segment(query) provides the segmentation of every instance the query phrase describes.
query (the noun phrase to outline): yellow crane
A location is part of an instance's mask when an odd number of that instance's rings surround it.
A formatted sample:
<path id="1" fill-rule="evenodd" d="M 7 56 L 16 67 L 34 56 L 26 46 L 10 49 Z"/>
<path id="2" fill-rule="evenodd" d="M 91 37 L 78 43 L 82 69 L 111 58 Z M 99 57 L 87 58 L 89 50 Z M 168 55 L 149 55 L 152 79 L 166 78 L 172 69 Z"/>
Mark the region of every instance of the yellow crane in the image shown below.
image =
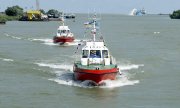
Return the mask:
<path id="1" fill-rule="evenodd" d="M 36 10 L 31 10 L 27 11 L 28 20 L 36 20 L 34 19 L 38 20 L 36 19 L 41 19 L 41 14 L 39 6 L 39 0 L 36 0 Z"/>
<path id="2" fill-rule="evenodd" d="M 36 0 L 36 9 L 34 10 L 29 10 L 26 12 L 26 16 L 21 18 L 23 19 L 21 20 L 25 20 L 26 22 L 26 20 L 29 21 L 41 21 L 48 20 L 48 19 L 47 15 L 45 15 L 42 13 L 41 13 L 39 5 L 39 0 Z"/>

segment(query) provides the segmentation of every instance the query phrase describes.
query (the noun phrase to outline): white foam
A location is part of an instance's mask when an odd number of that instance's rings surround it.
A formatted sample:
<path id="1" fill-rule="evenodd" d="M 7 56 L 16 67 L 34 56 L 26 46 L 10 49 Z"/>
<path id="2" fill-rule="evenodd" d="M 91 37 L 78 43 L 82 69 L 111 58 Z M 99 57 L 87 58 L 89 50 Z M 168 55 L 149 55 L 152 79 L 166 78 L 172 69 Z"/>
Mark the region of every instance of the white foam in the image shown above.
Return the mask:
<path id="1" fill-rule="evenodd" d="M 55 64 L 51 63 L 53 64 L 49 63 L 34 63 L 37 64 L 39 66 L 52 68 L 53 69 L 61 69 L 66 71 L 70 71 L 68 70 L 73 71 L 73 66 L 71 65 L 59 64 Z"/>
<path id="2" fill-rule="evenodd" d="M 89 87 L 82 84 L 84 83 L 81 83 L 77 81 L 77 82 L 72 80 L 68 80 L 70 81 L 66 80 L 54 79 L 50 79 L 48 80 L 53 81 L 59 84 L 64 85 L 74 86 L 79 87 L 87 88 Z"/>
<path id="3" fill-rule="evenodd" d="M 54 73 L 56 74 L 57 78 L 51 79 L 48 80 L 53 81 L 57 83 L 63 85 L 74 86 L 86 88 L 98 87 L 93 85 L 89 85 L 92 81 L 87 80 L 85 81 L 75 81 L 73 77 L 73 74 L 72 69 L 71 71 L 72 73 L 63 71 L 55 71 Z M 101 86 L 97 86 L 100 88 L 114 88 L 130 85 L 134 85 L 139 83 L 139 80 L 130 80 L 131 77 L 133 77 L 131 74 L 125 73 L 124 74 L 118 75 L 116 80 L 107 80 L 100 82 L 104 84 Z"/>
<path id="4" fill-rule="evenodd" d="M 75 81 L 73 77 L 73 73 L 69 73 L 61 71 L 57 71 L 55 72 L 57 76 L 58 77 L 53 79 L 49 79 L 47 80 L 53 81 L 59 84 L 64 85 L 72 86 L 83 87 L 87 87 L 85 84 L 80 81 Z"/>
<path id="5" fill-rule="evenodd" d="M 59 68 L 59 66 L 54 64 L 50 64 L 42 63 L 34 63 L 37 64 L 39 66 L 52 68 Z"/>
<path id="6" fill-rule="evenodd" d="M 93 82 L 91 81 L 75 81 L 73 75 L 73 65 L 58 64 L 54 63 L 36 63 L 38 66 L 47 67 L 54 69 L 58 69 L 59 70 L 54 70 L 53 73 L 56 74 L 56 78 L 52 78 L 47 80 L 53 81 L 59 84 L 64 85 L 80 87 L 87 88 L 97 87 L 98 86 L 95 86 L 89 85 L 89 82 Z M 122 73 L 122 75 L 118 75 L 116 80 L 106 80 L 101 82 L 105 85 L 99 86 L 98 87 L 100 88 L 114 88 L 121 87 L 129 85 L 134 85 L 139 83 L 139 80 L 131 80 L 131 78 L 133 78 L 135 74 L 133 74 L 126 72 Z M 119 65 L 120 69 L 121 70 L 125 70 L 127 71 L 133 69 L 137 69 L 141 66 L 145 66 L 142 64 L 125 64 L 123 65 Z"/>
<path id="7" fill-rule="evenodd" d="M 9 37 L 20 40 L 23 38 L 19 37 L 7 34 L 8 33 L 4 33 L 5 36 Z"/>
<path id="8" fill-rule="evenodd" d="M 123 64 L 125 65 L 121 65 L 117 66 L 121 69 L 119 70 L 125 70 L 138 69 L 140 67 L 144 66 L 144 64 Z"/>
<path id="9" fill-rule="evenodd" d="M 52 41 L 54 40 L 46 38 L 44 39 L 33 39 L 29 38 L 28 40 L 32 41 L 36 41 L 43 42 L 43 44 L 53 46 L 57 46 L 55 45 L 61 46 L 77 46 L 78 44 L 82 44 L 80 40 L 76 39 L 74 42 L 70 43 L 66 43 L 62 45 L 60 45 L 58 42 L 57 44 Z"/>
<path id="10" fill-rule="evenodd" d="M 69 73 L 65 74 L 66 73 L 62 74 L 60 74 L 62 75 L 57 78 L 53 79 L 48 79 L 51 81 L 53 81 L 59 84 L 63 85 L 74 86 L 86 88 L 98 87 L 101 88 L 114 88 L 130 85 L 134 85 L 140 82 L 138 81 L 140 80 L 129 80 L 128 77 L 125 76 L 120 78 L 117 78 L 117 80 L 109 80 L 101 81 L 105 84 L 101 86 L 97 86 L 89 85 L 90 82 L 93 82 L 88 80 L 84 81 L 77 81 L 73 80 L 73 73 Z"/>
<path id="11" fill-rule="evenodd" d="M 154 34 L 160 34 L 160 32 L 154 32 Z"/>
<path id="12" fill-rule="evenodd" d="M 83 45 L 84 44 L 83 41 L 84 40 L 76 39 L 75 38 L 74 42 L 69 42 L 62 45 L 63 46 L 72 46 Z"/>
<path id="13" fill-rule="evenodd" d="M 8 37 L 9 36 L 11 36 L 9 34 L 5 33 L 3 34 Z"/>
<path id="14" fill-rule="evenodd" d="M 56 45 L 61 46 L 76 46 L 80 44 L 82 45 L 83 44 L 82 41 L 83 40 L 75 39 L 74 42 L 68 43 L 66 43 L 62 45 L 59 44 L 61 43 L 54 43 L 53 40 L 54 39 L 44 38 L 45 39 L 41 38 L 37 39 L 29 38 L 26 40 L 33 41 L 43 42 L 43 44 L 51 46 L 58 46 Z"/>
<path id="15" fill-rule="evenodd" d="M 43 43 L 43 44 L 51 46 L 55 46 L 58 45 L 52 42 L 47 42 Z"/>
<path id="16" fill-rule="evenodd" d="M 29 40 L 36 41 L 43 42 L 43 44 L 53 46 L 58 45 L 52 42 L 54 41 L 51 39 L 46 38 L 44 39 L 31 39 Z"/>
<path id="17" fill-rule="evenodd" d="M 1 58 L 0 59 L 0 60 L 10 62 L 15 61 L 13 59 Z"/>
<path id="18" fill-rule="evenodd" d="M 76 42 L 80 42 L 82 40 L 78 39 L 73 40 Z"/>
<path id="19" fill-rule="evenodd" d="M 79 44 L 78 42 L 74 42 L 72 43 L 68 43 L 69 46 L 75 46 Z"/>
<path id="20" fill-rule="evenodd" d="M 75 38 L 74 42 L 69 42 L 62 45 L 63 46 L 74 46 L 83 45 L 84 44 L 82 40 L 76 39 Z"/>
<path id="21" fill-rule="evenodd" d="M 100 88 L 113 88 L 125 86 L 130 85 L 134 85 L 140 82 L 138 81 L 140 80 L 132 80 L 128 79 L 128 76 L 124 76 L 124 77 L 117 78 L 116 80 L 108 80 L 102 81 L 106 84 L 104 86 L 100 86 Z"/>
<path id="22" fill-rule="evenodd" d="M 53 40 L 51 39 L 46 38 L 44 39 L 29 39 L 35 41 L 48 42 L 53 42 Z"/>
<path id="23" fill-rule="evenodd" d="M 22 38 L 14 36 L 10 36 L 15 39 L 21 40 Z"/>
<path id="24" fill-rule="evenodd" d="M 43 42 L 41 43 L 46 45 L 53 46 L 57 44 L 54 44 L 52 39 L 47 39 L 49 38 L 41 39 L 43 38 L 39 39 L 35 39 L 30 38 L 26 39 L 33 42 Z"/>

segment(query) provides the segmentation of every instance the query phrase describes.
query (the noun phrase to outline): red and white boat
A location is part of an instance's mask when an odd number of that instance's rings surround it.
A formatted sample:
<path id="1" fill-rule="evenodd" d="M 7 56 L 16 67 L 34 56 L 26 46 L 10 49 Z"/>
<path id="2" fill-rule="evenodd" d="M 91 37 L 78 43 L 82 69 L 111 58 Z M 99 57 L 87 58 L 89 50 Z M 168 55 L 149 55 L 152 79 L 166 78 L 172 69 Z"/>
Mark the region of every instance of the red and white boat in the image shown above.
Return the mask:
<path id="1" fill-rule="evenodd" d="M 58 44 L 62 45 L 74 42 L 75 38 L 74 39 L 74 34 L 72 33 L 71 32 L 69 28 L 69 27 L 64 25 L 64 21 L 62 21 L 63 25 L 58 27 L 56 36 L 54 36 L 53 41 L 55 43 L 60 43 Z"/>
<path id="2" fill-rule="evenodd" d="M 79 61 L 75 61 L 73 69 L 74 73 L 74 79 L 77 80 L 83 81 L 87 80 L 91 80 L 97 86 L 102 84 L 104 83 L 100 83 L 104 80 L 115 80 L 117 75 L 119 72 L 119 68 L 118 68 L 114 58 L 111 56 L 108 49 L 104 43 L 103 39 L 97 40 L 95 39 L 96 35 L 96 26 L 95 28 L 96 19 L 94 19 L 93 29 L 91 32 L 93 36 L 93 39 L 85 42 L 85 46 L 82 47 L 82 55 Z"/>

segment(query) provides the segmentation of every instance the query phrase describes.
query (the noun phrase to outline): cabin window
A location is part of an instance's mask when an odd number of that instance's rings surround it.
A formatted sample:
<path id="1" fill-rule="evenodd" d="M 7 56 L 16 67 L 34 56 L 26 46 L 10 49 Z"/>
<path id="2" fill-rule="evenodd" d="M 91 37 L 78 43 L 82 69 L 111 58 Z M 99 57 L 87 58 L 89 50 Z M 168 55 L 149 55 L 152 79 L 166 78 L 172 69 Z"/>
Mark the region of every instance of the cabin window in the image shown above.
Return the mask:
<path id="1" fill-rule="evenodd" d="M 63 30 L 60 32 L 65 33 L 66 33 L 66 30 Z"/>
<path id="2" fill-rule="evenodd" d="M 93 58 L 101 58 L 101 51 L 99 50 L 91 50 L 90 53 L 90 57 Z"/>
<path id="3" fill-rule="evenodd" d="M 83 50 L 82 58 L 88 58 L 89 50 Z"/>
<path id="4" fill-rule="evenodd" d="M 58 33 L 61 33 L 61 30 L 58 30 Z"/>
<path id="5" fill-rule="evenodd" d="M 108 50 L 102 50 L 103 59 L 104 58 L 108 58 Z"/>

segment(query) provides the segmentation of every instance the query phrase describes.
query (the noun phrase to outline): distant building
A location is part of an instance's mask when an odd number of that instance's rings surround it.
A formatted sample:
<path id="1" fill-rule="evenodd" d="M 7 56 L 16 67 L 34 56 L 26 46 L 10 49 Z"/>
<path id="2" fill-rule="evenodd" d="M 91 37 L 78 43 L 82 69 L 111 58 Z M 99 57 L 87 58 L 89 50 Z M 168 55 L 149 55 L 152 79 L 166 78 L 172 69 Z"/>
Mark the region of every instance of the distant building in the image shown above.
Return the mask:
<path id="1" fill-rule="evenodd" d="M 48 20 L 48 19 L 47 15 L 42 14 L 41 11 L 37 10 L 28 10 L 25 15 L 21 18 L 19 19 L 22 21 L 37 21 Z"/>

